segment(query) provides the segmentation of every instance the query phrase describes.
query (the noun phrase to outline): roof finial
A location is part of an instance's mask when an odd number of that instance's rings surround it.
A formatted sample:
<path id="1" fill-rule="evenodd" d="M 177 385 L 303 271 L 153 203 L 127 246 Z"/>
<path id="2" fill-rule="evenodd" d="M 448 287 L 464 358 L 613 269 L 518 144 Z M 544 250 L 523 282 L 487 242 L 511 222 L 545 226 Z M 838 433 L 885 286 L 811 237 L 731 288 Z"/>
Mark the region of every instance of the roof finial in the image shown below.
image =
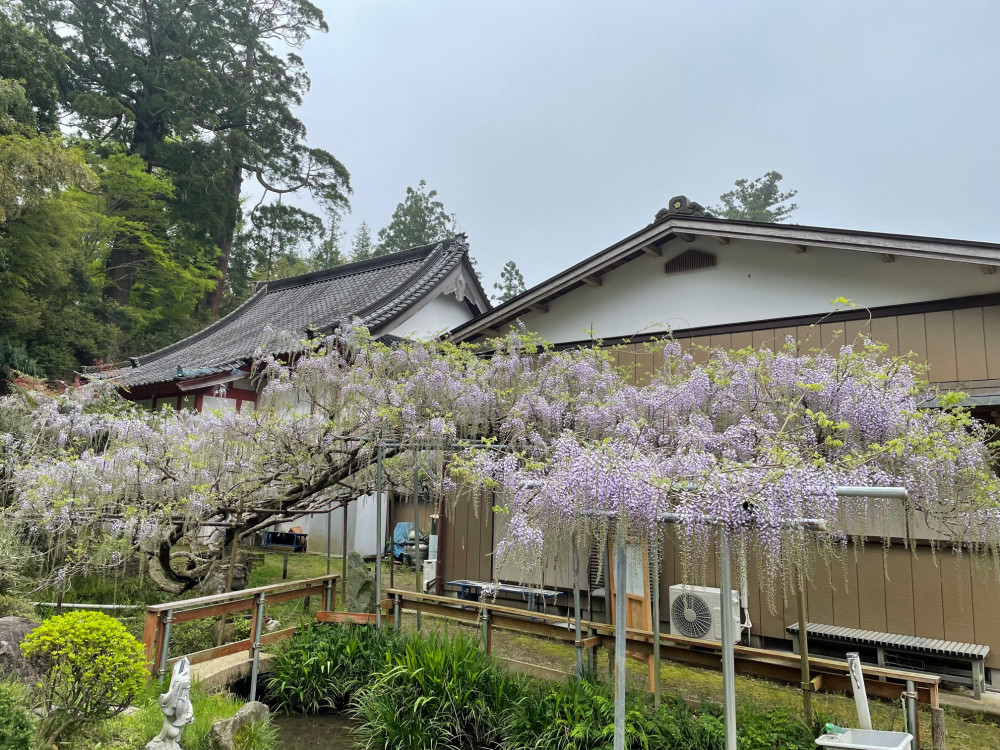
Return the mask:
<path id="1" fill-rule="evenodd" d="M 684 195 L 679 195 L 670 199 L 667 207 L 659 210 L 654 217 L 656 222 L 668 216 L 676 215 L 683 216 L 711 217 L 711 214 L 701 205 L 695 202 L 691 201 Z"/>

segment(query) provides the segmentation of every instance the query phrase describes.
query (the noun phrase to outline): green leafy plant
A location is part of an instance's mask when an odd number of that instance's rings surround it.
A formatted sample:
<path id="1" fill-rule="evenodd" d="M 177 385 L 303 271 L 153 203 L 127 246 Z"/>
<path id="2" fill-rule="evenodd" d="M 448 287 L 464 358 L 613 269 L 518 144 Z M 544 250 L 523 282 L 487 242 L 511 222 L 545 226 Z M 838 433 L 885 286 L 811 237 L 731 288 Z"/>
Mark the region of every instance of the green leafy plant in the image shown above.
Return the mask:
<path id="1" fill-rule="evenodd" d="M 38 739 L 47 748 L 83 724 L 115 716 L 125 709 L 144 688 L 147 676 L 142 645 L 116 620 L 102 613 L 79 611 L 49 619 L 26 636 L 21 646 L 22 653 L 41 676 L 38 689 L 45 717 L 39 724 Z"/>
<path id="2" fill-rule="evenodd" d="M 239 750 L 271 750 L 279 746 L 279 733 L 277 727 L 268 715 L 241 728 L 235 737 L 235 747 Z"/>
<path id="3" fill-rule="evenodd" d="M 377 629 L 367 625 L 308 625 L 300 634 L 286 642 L 274 661 L 268 680 L 268 692 L 277 711 L 313 713 L 323 709 L 340 709 L 347 706 L 358 689 L 371 683 L 377 673 L 386 668 L 392 657 L 403 649 L 406 640 L 395 629 Z"/>
<path id="4" fill-rule="evenodd" d="M 398 748 L 402 750 L 419 750 L 430 747 L 446 749 L 496 748 L 501 746 L 506 711 L 524 698 L 524 681 L 510 674 L 495 661 L 481 651 L 478 642 L 466 637 L 448 638 L 436 634 L 428 638 L 410 638 L 402 652 L 396 655 L 370 686 L 361 690 L 353 703 L 362 724 L 359 731 L 369 748 Z"/>
<path id="5" fill-rule="evenodd" d="M 30 750 L 34 729 L 28 713 L 18 699 L 17 691 L 14 686 L 0 683 L 0 748 L 7 750 Z"/>

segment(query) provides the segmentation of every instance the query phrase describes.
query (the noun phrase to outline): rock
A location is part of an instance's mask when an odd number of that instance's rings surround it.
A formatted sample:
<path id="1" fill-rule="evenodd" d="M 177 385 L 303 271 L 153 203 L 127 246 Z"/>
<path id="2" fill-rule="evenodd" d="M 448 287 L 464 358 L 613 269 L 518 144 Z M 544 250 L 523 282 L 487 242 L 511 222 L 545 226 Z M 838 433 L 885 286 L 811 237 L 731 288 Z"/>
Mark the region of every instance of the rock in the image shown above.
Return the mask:
<path id="1" fill-rule="evenodd" d="M 235 736 L 242 727 L 267 716 L 269 712 L 267 705 L 257 701 L 252 701 L 242 706 L 233 717 L 215 722 L 209 733 L 209 745 L 212 750 L 235 750 Z"/>
<path id="2" fill-rule="evenodd" d="M 376 604 L 375 577 L 358 552 L 351 552 L 348 557 L 347 594 L 347 605 L 348 611 L 358 613 L 374 613 Z"/>
<path id="3" fill-rule="evenodd" d="M 30 675 L 32 671 L 27 662 L 21 654 L 20 645 L 25 636 L 40 624 L 28 618 L 17 616 L 0 617 L 0 678 L 8 676 L 15 676 L 22 677 Z"/>
<path id="4" fill-rule="evenodd" d="M 207 595 L 223 593 L 225 589 L 227 574 L 229 565 L 227 556 L 226 561 L 215 564 L 208 573 L 201 584 L 202 595 Z M 233 576 L 232 591 L 239 591 L 246 588 L 248 577 L 248 567 L 246 563 L 246 555 L 238 554 Z"/>

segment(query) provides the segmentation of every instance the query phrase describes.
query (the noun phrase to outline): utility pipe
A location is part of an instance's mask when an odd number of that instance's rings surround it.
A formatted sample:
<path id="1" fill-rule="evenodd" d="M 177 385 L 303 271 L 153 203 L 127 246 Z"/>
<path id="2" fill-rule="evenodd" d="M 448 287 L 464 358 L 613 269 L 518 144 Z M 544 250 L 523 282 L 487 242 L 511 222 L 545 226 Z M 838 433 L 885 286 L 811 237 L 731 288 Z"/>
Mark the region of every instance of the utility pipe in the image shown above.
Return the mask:
<path id="1" fill-rule="evenodd" d="M 573 595 L 575 619 L 575 635 L 576 669 L 578 679 L 582 678 L 584 672 L 583 665 L 581 624 L 579 570 L 579 564 L 578 541 L 576 533 L 572 534 L 572 558 L 574 582 L 574 591 Z"/>
<path id="2" fill-rule="evenodd" d="M 732 614 L 732 581 L 729 530 L 724 526 L 719 526 L 719 548 L 721 575 L 720 615 L 721 619 L 723 694 L 725 745 L 726 750 L 737 750 L 736 702 L 735 691 L 734 641 Z"/>
<path id="3" fill-rule="evenodd" d="M 654 708 L 659 708 L 661 701 L 661 663 L 660 622 L 660 568 L 659 559 L 654 566 L 652 558 L 650 564 L 651 579 L 653 646 L 653 658 L 654 680 L 653 684 L 654 694 Z M 648 554 L 652 557 L 650 549 Z"/>
<path id="4" fill-rule="evenodd" d="M 869 707 L 859 653 L 855 652 L 848 652 L 847 658 L 853 696 L 855 701 L 858 716 L 859 728 L 867 730 L 872 729 Z"/>

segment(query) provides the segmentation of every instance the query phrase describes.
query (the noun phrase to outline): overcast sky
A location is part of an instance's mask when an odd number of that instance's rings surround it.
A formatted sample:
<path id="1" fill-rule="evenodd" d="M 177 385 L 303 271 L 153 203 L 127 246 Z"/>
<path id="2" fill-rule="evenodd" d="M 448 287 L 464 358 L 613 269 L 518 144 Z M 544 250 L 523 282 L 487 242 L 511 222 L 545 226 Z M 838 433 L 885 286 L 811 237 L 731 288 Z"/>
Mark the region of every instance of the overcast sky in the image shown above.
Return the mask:
<path id="1" fill-rule="evenodd" d="M 784 175 L 783 187 L 798 189 L 796 223 L 1000 242 L 1000 2 L 993 0 L 826 2 L 779 1 L 595 2 L 576 0 L 321 0 L 331 32 L 314 37 L 302 51 L 313 83 L 302 112 L 312 144 L 331 150 L 351 171 L 354 193 L 345 228 L 350 235 L 363 219 L 376 230 L 385 224 L 407 187 L 425 178 L 468 236 L 489 288 L 506 259 L 516 260 L 530 286 L 646 225 L 673 194 L 712 205 L 734 180 L 776 170 Z"/>

